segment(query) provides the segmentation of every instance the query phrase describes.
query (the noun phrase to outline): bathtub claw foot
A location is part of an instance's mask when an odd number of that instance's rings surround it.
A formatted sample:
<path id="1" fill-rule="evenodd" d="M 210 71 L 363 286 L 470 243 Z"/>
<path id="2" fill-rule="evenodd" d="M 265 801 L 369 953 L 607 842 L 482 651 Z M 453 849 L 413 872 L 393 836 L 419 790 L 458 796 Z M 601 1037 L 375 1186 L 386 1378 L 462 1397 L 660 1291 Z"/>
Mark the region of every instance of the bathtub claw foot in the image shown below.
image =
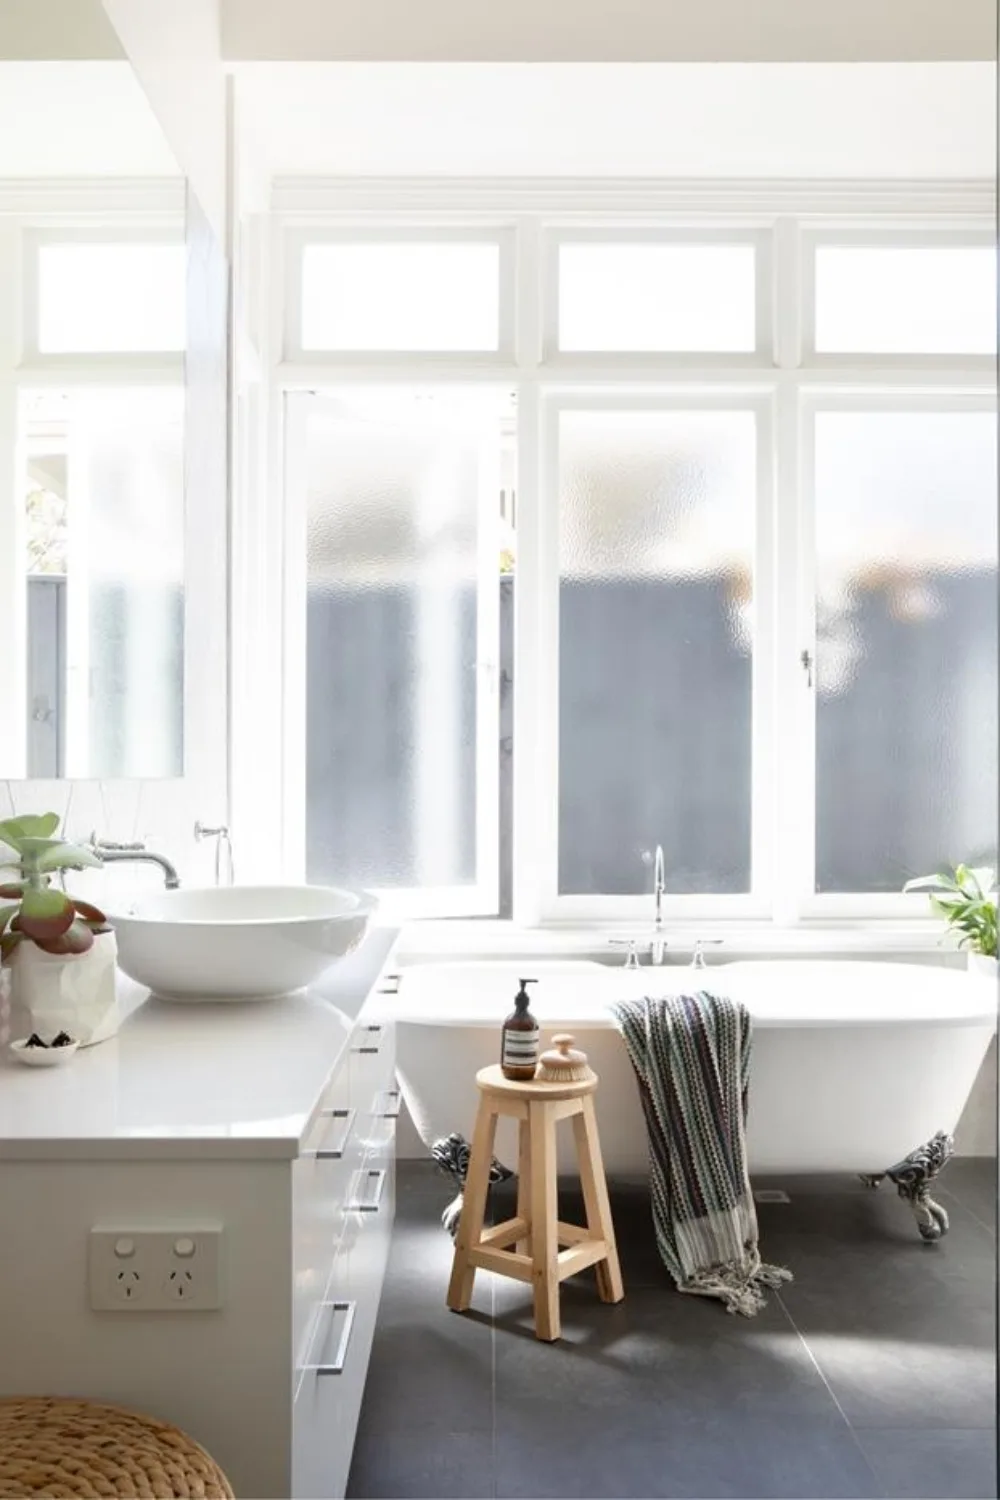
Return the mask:
<path id="1" fill-rule="evenodd" d="M 431 1154 L 440 1171 L 451 1178 L 458 1192 L 442 1213 L 442 1225 L 452 1238 L 456 1237 L 464 1199 L 464 1191 L 468 1168 L 470 1149 L 468 1141 L 459 1133 L 455 1132 L 435 1142 L 431 1149 Z M 494 1157 L 491 1163 L 489 1179 L 491 1185 L 510 1179 L 515 1174 Z"/>
<path id="2" fill-rule="evenodd" d="M 861 1177 L 862 1183 L 875 1189 L 886 1177 L 895 1184 L 898 1194 L 909 1206 L 916 1220 L 919 1233 L 926 1242 L 933 1242 L 942 1238 L 949 1228 L 949 1219 L 946 1210 L 930 1196 L 930 1185 L 953 1155 L 954 1141 L 946 1132 L 938 1132 L 932 1139 L 884 1173 Z"/>

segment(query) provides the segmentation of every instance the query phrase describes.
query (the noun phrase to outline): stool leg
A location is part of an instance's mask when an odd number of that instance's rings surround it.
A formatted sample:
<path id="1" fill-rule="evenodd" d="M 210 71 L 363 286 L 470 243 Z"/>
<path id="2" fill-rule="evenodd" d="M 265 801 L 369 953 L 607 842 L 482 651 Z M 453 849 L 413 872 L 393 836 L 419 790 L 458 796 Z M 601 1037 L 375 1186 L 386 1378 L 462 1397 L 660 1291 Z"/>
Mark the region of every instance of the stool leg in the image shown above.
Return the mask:
<path id="1" fill-rule="evenodd" d="M 593 1100 L 589 1095 L 581 1100 L 581 1112 L 572 1118 L 588 1229 L 593 1236 L 604 1240 L 607 1246 L 607 1258 L 596 1265 L 597 1285 L 600 1299 L 605 1302 L 617 1302 L 623 1299 L 624 1292 L 607 1189 Z"/>
<path id="2" fill-rule="evenodd" d="M 557 1182 L 555 1125 L 544 1102 L 529 1104 L 531 1237 L 532 1249 L 535 1331 L 539 1340 L 554 1341 L 560 1337 L 557 1222 Z"/>
<path id="3" fill-rule="evenodd" d="M 489 1177 L 498 1117 L 485 1097 L 480 1103 L 471 1147 L 462 1208 L 456 1239 L 452 1270 L 446 1301 L 447 1307 L 458 1312 L 467 1310 L 471 1301 L 476 1268 L 469 1263 L 469 1251 L 480 1244 L 484 1221 L 489 1185 Z"/>
<path id="4" fill-rule="evenodd" d="M 524 1118 L 519 1123 L 518 1183 L 517 1188 L 516 1216 L 531 1224 L 531 1157 L 530 1146 L 531 1136 L 528 1119 Z M 517 1242 L 516 1249 L 518 1253 L 531 1254 L 531 1240 L 530 1235 L 527 1239 Z"/>

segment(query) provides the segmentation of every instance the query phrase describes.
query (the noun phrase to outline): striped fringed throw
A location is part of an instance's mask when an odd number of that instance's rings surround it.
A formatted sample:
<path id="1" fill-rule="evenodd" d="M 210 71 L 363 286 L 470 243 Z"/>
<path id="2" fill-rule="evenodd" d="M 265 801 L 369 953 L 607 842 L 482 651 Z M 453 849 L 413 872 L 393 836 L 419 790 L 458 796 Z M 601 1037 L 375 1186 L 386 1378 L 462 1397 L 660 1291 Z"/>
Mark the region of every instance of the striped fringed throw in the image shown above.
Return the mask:
<path id="1" fill-rule="evenodd" d="M 753 1317 L 765 1303 L 764 1289 L 792 1279 L 790 1271 L 762 1263 L 758 1247 L 758 1226 L 746 1159 L 745 1128 L 752 1040 L 751 1017 L 744 1006 L 705 992 L 617 1003 L 612 1009 L 636 1075 L 648 1130 L 654 1227 L 660 1256 L 681 1292 L 720 1298 L 729 1312 Z"/>

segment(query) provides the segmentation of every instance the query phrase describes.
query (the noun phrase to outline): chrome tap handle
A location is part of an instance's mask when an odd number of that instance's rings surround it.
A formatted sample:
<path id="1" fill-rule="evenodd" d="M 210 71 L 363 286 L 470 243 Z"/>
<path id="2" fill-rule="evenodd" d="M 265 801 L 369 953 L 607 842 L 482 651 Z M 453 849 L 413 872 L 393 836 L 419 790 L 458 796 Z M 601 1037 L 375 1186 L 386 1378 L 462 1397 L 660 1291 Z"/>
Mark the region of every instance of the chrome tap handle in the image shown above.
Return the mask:
<path id="1" fill-rule="evenodd" d="M 232 845 L 228 825 L 209 826 L 203 825 L 198 819 L 194 826 L 194 837 L 199 842 L 212 836 L 216 839 L 214 872 L 216 887 L 222 884 L 222 861 L 223 847 L 226 852 L 226 884 L 233 885 L 235 881 L 235 872 Z"/>
<path id="2" fill-rule="evenodd" d="M 621 947 L 627 947 L 628 950 L 624 966 L 629 969 L 636 969 L 640 967 L 637 950 L 637 940 L 628 938 L 610 938 L 608 946 Z"/>
<path id="3" fill-rule="evenodd" d="M 703 951 L 706 946 L 719 946 L 725 941 L 721 938 L 698 938 L 694 940 L 692 955 L 691 968 L 707 968 Z"/>

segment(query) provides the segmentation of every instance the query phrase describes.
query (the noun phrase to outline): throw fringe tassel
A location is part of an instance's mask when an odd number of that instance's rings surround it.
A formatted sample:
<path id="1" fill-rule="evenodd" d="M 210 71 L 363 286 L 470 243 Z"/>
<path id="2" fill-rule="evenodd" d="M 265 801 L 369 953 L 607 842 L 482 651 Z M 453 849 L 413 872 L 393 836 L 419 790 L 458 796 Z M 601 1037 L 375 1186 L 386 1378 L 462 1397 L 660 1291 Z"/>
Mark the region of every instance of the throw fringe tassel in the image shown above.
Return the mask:
<path id="1" fill-rule="evenodd" d="M 758 1262 L 749 1268 L 744 1264 L 731 1264 L 698 1271 L 677 1288 L 683 1293 L 716 1298 L 723 1302 L 728 1313 L 749 1317 L 756 1316 L 766 1304 L 764 1288 L 774 1289 L 793 1280 L 793 1274 L 785 1268 Z"/>

